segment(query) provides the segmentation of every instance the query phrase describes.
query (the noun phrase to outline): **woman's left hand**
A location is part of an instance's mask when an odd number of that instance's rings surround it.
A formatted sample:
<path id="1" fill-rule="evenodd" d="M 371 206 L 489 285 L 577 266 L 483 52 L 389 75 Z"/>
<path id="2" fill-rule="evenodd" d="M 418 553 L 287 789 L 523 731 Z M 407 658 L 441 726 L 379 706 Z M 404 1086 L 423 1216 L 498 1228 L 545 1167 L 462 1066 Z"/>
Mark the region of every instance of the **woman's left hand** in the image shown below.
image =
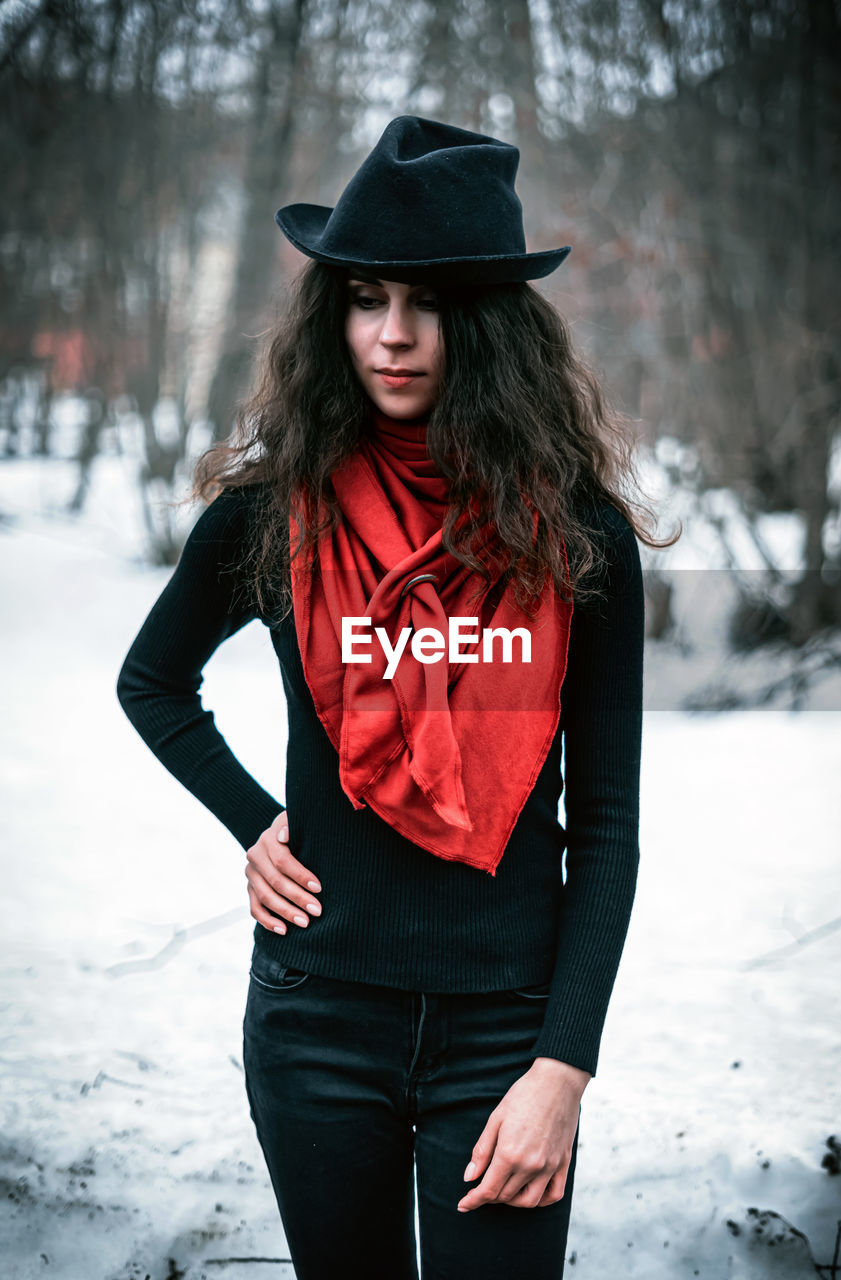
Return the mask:
<path id="1" fill-rule="evenodd" d="M 492 1202 L 527 1208 L 542 1207 L 560 1200 L 563 1196 L 583 1091 L 591 1077 L 589 1073 L 557 1059 L 543 1057 L 535 1059 L 530 1069 L 517 1079 L 491 1113 L 483 1131 L 473 1149 L 465 1175 L 466 1181 L 482 1178 L 458 1203 L 458 1210 L 464 1212 Z"/>

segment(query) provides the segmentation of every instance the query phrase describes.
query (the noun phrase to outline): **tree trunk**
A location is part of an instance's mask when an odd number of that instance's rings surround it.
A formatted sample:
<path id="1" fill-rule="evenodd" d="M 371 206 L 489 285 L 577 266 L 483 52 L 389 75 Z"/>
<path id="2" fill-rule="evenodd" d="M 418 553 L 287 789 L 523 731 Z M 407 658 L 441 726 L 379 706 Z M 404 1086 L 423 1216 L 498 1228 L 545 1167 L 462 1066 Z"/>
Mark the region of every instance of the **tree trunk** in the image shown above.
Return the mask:
<path id="1" fill-rule="evenodd" d="M 837 215 L 827 207 L 824 174 L 833 163 L 830 154 L 823 154 L 820 144 L 826 139 L 837 144 L 833 130 L 819 130 L 818 107 L 827 108 L 834 98 L 833 71 L 838 71 L 839 33 L 838 17 L 832 0 L 809 0 L 809 26 L 801 34 L 800 93 L 798 124 L 799 190 L 804 340 L 797 372 L 801 422 L 799 458 L 799 501 L 806 520 L 805 571 L 796 589 L 791 612 L 792 640 L 802 644 L 818 629 L 841 622 L 837 585 L 825 579 L 823 529 L 829 512 L 828 477 L 833 419 L 838 419 L 838 401 L 831 407 L 813 394 L 816 388 L 837 372 L 837 361 L 833 352 L 832 317 L 837 311 L 833 290 L 826 288 L 826 273 L 838 254 L 831 224 Z M 823 304 L 829 296 L 831 315 Z"/>
<path id="2" fill-rule="evenodd" d="M 211 386 L 208 409 L 217 440 L 227 438 L 232 428 L 238 398 L 244 393 L 251 365 L 252 337 L 258 329 L 270 295 L 277 250 L 277 237 L 281 234 L 273 220 L 273 212 L 282 202 L 291 152 L 296 83 L 307 0 L 294 0 L 285 18 L 274 4 L 268 13 L 269 34 L 258 60 L 255 82 L 252 134 L 245 180 L 245 209 L 241 226 L 237 267 L 218 367 Z M 279 92 L 274 84 L 279 60 L 284 66 L 284 77 Z"/>

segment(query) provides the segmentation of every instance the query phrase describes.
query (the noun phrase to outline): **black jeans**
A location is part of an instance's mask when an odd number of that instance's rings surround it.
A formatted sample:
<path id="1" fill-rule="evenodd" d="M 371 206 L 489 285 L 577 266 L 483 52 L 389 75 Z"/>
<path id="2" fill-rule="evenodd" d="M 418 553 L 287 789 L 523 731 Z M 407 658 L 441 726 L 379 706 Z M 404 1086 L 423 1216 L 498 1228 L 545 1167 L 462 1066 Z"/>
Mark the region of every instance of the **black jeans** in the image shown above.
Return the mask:
<path id="1" fill-rule="evenodd" d="M 529 1055 L 543 1020 L 546 987 L 471 995 L 429 994 L 321 977 L 268 958 L 255 943 L 243 1029 L 245 1081 L 251 1113 L 273 1185 L 297 1280 L 337 1280 L 345 1274 L 372 1280 L 418 1280 L 414 1198 L 416 1176 L 422 1280 L 560 1280 L 563 1274 L 578 1138 L 576 1133 L 563 1199 L 541 1208 L 518 1208 L 499 1202 L 459 1214 L 455 1205 L 473 1184 L 462 1181 L 464 1170 L 491 1111 L 532 1060 Z"/>

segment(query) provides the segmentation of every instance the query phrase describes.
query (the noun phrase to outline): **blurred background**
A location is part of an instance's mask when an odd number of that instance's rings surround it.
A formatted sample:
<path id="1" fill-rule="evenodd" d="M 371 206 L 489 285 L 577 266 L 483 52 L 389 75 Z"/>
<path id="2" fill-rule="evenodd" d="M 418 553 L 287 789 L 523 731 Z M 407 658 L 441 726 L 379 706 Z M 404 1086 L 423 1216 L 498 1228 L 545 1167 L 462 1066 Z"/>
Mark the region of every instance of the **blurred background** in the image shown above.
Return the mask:
<path id="1" fill-rule="evenodd" d="M 638 436 L 641 479 L 666 535 L 682 520 L 683 537 L 662 553 L 641 546 L 648 598 L 641 883 L 580 1161 L 570 1248 L 584 1276 L 838 1277 L 841 1197 L 837 962 L 841 657 L 841 363 L 838 261 L 841 256 L 841 13 L 835 0 L 293 0 L 3 0 L 0 6 L 0 517 L 5 615 L 1 653 L 7 684 L 0 793 L 7 834 L 3 985 L 11 1015 L 2 1048 L 0 1173 L 13 1274 L 111 1280 L 291 1275 L 245 1103 L 237 1038 L 251 937 L 240 860 L 227 832 L 163 771 L 121 716 L 112 685 L 129 644 L 175 563 L 197 511 L 183 506 L 195 457 L 229 429 L 257 347 L 302 259 L 273 224 L 274 209 L 293 200 L 331 205 L 390 119 L 405 112 L 441 119 L 516 143 L 529 250 L 574 246 L 563 268 L 536 286 L 556 304 Z M 269 790 L 282 797 L 285 705 L 266 635 L 249 626 L 211 661 L 206 690 L 233 747 Z"/>
<path id="2" fill-rule="evenodd" d="M 521 148 L 519 180 L 530 250 L 573 244 L 570 261 L 539 287 L 560 307 L 648 448 L 646 476 L 660 504 L 692 527 L 669 559 L 649 557 L 649 635 L 683 639 L 669 568 L 722 572 L 720 638 L 739 653 L 772 641 L 796 646 L 807 683 L 838 664 L 838 648 L 815 655 L 815 637 L 841 625 L 838 258 L 841 173 L 839 73 L 841 21 L 835 0 L 420 0 L 395 7 L 380 0 L 7 0 L 0 13 L 3 202 L 0 208 L 0 439 L 6 519 L 33 509 L 25 488 L 14 502 L 11 477 L 40 475 L 38 494 L 81 518 L 107 476 L 111 501 L 121 484 L 132 514 L 101 511 L 152 564 L 173 565 L 186 531 L 168 500 L 183 495 L 191 460 L 212 438 L 226 435 L 256 347 L 288 280 L 303 261 L 272 222 L 275 208 L 297 199 L 331 205 L 388 120 L 400 112 L 427 115 L 504 138 Z"/>

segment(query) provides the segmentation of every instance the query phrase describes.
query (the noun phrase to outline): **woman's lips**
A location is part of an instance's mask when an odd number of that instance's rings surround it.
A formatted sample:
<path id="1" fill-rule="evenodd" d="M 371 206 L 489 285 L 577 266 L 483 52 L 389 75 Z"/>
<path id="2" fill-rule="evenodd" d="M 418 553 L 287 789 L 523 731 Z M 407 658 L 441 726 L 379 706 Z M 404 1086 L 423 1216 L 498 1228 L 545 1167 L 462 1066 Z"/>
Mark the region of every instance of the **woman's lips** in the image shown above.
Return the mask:
<path id="1" fill-rule="evenodd" d="M 387 386 L 395 388 L 399 388 L 408 386 L 413 383 L 416 379 L 425 375 L 421 373 L 394 375 L 384 373 L 377 371 L 378 375 Z"/>

